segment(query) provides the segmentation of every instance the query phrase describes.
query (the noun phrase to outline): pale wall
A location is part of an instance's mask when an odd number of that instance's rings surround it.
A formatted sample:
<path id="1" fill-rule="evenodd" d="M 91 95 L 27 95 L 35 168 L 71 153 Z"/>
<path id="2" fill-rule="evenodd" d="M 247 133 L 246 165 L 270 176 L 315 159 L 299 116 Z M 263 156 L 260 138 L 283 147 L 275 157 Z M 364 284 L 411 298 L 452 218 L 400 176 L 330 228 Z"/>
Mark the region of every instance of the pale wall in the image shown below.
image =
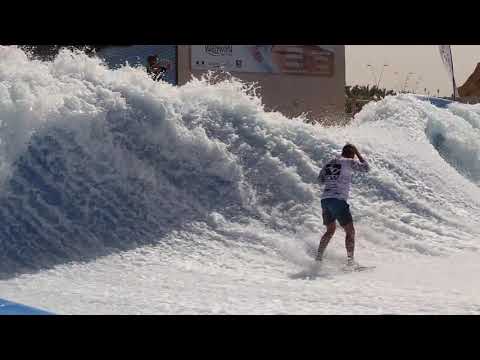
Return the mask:
<path id="1" fill-rule="evenodd" d="M 345 110 L 345 45 L 335 45 L 335 73 L 333 77 L 329 77 L 297 75 L 250 73 L 243 73 L 231 72 L 234 76 L 246 81 L 253 81 L 258 82 L 261 88 L 262 99 L 268 110 L 277 110 L 288 116 L 295 116 L 305 112 L 310 112 L 313 119 L 321 118 L 325 111 L 344 114 Z M 203 71 L 191 71 L 190 45 L 178 45 L 178 77 L 179 85 L 184 84 L 190 80 L 192 75 L 199 77 Z"/>

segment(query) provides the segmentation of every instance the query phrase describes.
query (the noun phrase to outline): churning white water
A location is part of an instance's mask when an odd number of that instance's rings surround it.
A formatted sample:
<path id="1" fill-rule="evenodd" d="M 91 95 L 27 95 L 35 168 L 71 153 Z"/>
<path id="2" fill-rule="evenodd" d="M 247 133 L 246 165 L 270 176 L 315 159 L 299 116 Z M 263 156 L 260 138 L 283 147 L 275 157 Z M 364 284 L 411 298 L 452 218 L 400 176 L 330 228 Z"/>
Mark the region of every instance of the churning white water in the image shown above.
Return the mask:
<path id="1" fill-rule="evenodd" d="M 99 59 L 64 50 L 51 63 L 31 59 L 17 46 L 0 46 L 0 269 L 0 296 L 62 314 L 126 313 L 131 314 L 261 314 L 289 314 L 480 313 L 480 287 L 475 280 L 480 269 L 480 107 L 453 103 L 445 110 L 407 94 L 368 104 L 348 127 L 324 128 L 264 110 L 252 87 L 232 79 L 213 85 L 206 79 L 194 80 L 180 87 L 152 81 L 141 68 L 124 67 L 111 71 Z M 323 230 L 320 202 L 321 187 L 316 183 L 319 168 L 347 142 L 354 142 L 371 165 L 372 172 L 355 177 L 350 201 L 357 231 L 356 259 L 362 264 L 377 265 L 374 271 L 347 274 L 340 270 L 345 258 L 343 233 L 339 229 L 327 250 L 325 267 L 316 274 L 311 273 L 312 256 Z"/>

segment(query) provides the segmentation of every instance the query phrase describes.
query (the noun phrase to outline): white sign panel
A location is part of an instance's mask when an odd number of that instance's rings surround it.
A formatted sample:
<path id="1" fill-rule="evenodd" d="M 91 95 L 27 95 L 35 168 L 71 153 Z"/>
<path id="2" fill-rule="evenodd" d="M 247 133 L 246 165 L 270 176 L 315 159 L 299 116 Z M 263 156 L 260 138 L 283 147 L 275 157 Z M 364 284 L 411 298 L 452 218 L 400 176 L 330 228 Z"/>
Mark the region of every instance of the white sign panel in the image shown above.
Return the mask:
<path id="1" fill-rule="evenodd" d="M 325 45 L 191 45 L 191 66 L 193 70 L 220 70 L 230 72 L 245 72 L 260 73 L 309 75 L 330 77 L 335 75 L 335 53 L 332 47 Z"/>

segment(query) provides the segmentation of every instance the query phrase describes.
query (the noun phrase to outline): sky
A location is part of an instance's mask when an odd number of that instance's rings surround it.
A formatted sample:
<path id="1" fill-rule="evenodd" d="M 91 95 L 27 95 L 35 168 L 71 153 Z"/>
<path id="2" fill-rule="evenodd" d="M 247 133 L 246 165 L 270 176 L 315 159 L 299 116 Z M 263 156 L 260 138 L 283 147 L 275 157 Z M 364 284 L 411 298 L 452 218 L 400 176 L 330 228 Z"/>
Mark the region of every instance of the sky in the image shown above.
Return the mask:
<path id="1" fill-rule="evenodd" d="M 426 88 L 430 95 L 437 95 L 437 88 L 440 96 L 450 96 L 452 92 L 449 78 L 440 57 L 437 45 L 347 45 L 345 50 L 346 54 L 346 85 L 372 85 L 380 81 L 380 87 L 399 91 L 403 88 L 423 95 Z M 457 86 L 462 86 L 480 61 L 480 45 L 452 45 L 452 53 L 454 65 L 454 69 Z"/>

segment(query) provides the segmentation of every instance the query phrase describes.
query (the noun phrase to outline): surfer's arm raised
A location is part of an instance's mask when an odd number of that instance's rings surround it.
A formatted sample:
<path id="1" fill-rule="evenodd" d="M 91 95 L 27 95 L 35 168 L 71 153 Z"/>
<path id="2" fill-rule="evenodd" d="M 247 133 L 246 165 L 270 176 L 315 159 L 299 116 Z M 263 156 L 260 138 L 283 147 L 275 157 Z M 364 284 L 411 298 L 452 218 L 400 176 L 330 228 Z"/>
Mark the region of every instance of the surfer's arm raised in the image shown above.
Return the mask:
<path id="1" fill-rule="evenodd" d="M 361 155 L 356 147 L 352 145 L 352 146 L 357 157 L 359 161 L 359 163 L 357 162 L 353 162 L 352 164 L 352 168 L 357 171 L 368 172 L 370 169 L 369 165 L 365 159 Z"/>

